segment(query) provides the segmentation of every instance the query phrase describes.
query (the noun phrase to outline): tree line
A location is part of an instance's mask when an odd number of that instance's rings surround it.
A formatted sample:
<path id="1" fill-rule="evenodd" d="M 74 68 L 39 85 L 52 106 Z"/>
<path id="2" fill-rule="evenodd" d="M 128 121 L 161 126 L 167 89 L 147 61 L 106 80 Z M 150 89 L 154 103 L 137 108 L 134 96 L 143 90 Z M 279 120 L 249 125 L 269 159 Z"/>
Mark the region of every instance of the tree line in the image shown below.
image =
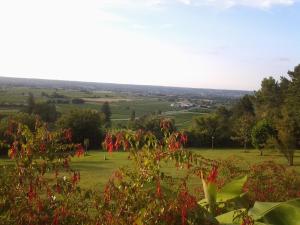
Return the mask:
<path id="1" fill-rule="evenodd" d="M 190 146 L 205 147 L 232 147 L 243 146 L 245 150 L 250 147 L 255 147 L 263 154 L 263 150 L 267 148 L 275 148 L 282 152 L 287 159 L 290 165 L 293 165 L 294 153 L 296 149 L 300 147 L 300 64 L 292 71 L 288 71 L 287 76 L 281 76 L 279 81 L 271 76 L 263 79 L 260 89 L 252 95 L 246 95 L 237 102 L 234 106 L 229 109 L 222 107 L 218 108 L 214 113 L 195 118 L 192 126 L 189 130 Z"/>

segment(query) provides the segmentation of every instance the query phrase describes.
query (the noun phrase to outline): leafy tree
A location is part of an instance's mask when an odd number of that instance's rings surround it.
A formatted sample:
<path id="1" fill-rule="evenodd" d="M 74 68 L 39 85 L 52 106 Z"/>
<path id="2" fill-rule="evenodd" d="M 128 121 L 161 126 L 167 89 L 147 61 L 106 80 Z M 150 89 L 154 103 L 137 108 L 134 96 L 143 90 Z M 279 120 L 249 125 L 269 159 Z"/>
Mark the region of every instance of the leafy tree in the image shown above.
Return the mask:
<path id="1" fill-rule="evenodd" d="M 104 127 L 106 128 L 110 128 L 111 126 L 111 115 L 112 115 L 109 103 L 108 102 L 104 102 L 104 103 L 101 108 L 101 111 L 104 115 Z"/>
<path id="2" fill-rule="evenodd" d="M 170 119 L 155 115 L 145 115 L 136 119 L 134 120 L 136 121 L 131 122 L 131 129 L 135 130 L 139 130 L 139 129 L 151 132 L 157 137 L 160 139 L 164 136 L 164 135 L 161 129 L 161 122 L 164 121 L 168 121 L 169 131 L 172 132 L 176 130 L 175 121 L 171 119 Z"/>
<path id="3" fill-rule="evenodd" d="M 236 140 L 239 142 L 243 145 L 245 152 L 248 144 L 251 143 L 251 133 L 254 123 L 255 118 L 250 114 L 245 114 L 235 121 L 234 128 L 235 136 L 231 138 L 234 140 Z"/>
<path id="4" fill-rule="evenodd" d="M 219 117 L 215 114 L 210 114 L 212 115 L 203 116 L 195 118 L 193 125 L 193 131 L 201 135 L 202 135 L 210 140 L 211 148 L 213 149 L 215 145 L 215 140 L 218 136 L 218 134 L 220 126 L 220 122 Z"/>
<path id="5" fill-rule="evenodd" d="M 132 130 L 136 129 L 136 115 L 135 110 L 131 110 L 130 118 L 128 122 L 127 128 L 130 129 L 134 129 Z"/>
<path id="6" fill-rule="evenodd" d="M 221 106 L 216 110 L 216 114 L 218 118 L 219 123 L 218 134 L 218 143 L 223 146 L 228 146 L 232 145 L 231 137 L 232 135 L 232 125 L 231 127 L 232 121 L 232 111 L 223 106 Z"/>
<path id="7" fill-rule="evenodd" d="M 90 143 L 90 147 L 95 148 L 100 148 L 103 137 L 103 132 L 102 128 L 103 124 L 103 118 L 100 113 L 94 110 L 74 110 L 69 113 L 64 115 L 59 119 L 58 123 L 58 127 L 65 129 L 71 129 L 72 135 L 72 139 L 74 143 L 80 143 L 84 145 L 84 140 L 89 138 Z"/>
<path id="8" fill-rule="evenodd" d="M 234 117 L 237 118 L 243 116 L 244 114 L 248 114 L 254 116 L 255 114 L 255 112 L 253 102 L 253 97 L 249 95 L 245 95 L 233 106 L 232 111 Z"/>
<path id="9" fill-rule="evenodd" d="M 272 125 L 268 121 L 264 119 L 257 122 L 255 126 L 253 128 L 251 133 L 252 145 L 257 149 L 260 151 L 260 155 L 262 156 L 263 154 L 263 150 L 267 145 L 268 141 L 270 138 L 275 136 L 276 132 Z"/>
<path id="10" fill-rule="evenodd" d="M 280 107 L 279 107 L 282 103 L 281 92 L 279 83 L 272 77 L 268 77 L 270 78 L 266 78 L 262 81 L 260 90 L 255 93 L 255 103 L 257 112 L 257 116 L 262 119 L 266 118 L 273 121 L 277 118 L 280 113 Z"/>
<path id="11" fill-rule="evenodd" d="M 286 101 L 287 107 L 294 115 L 296 119 L 298 124 L 300 124 L 300 64 L 294 68 L 294 71 L 289 71 L 288 74 L 290 79 Z"/>
<path id="12" fill-rule="evenodd" d="M 276 138 L 276 143 L 280 153 L 281 151 L 288 161 L 289 165 L 292 166 L 294 162 L 294 154 L 296 149 L 299 144 L 300 131 L 300 127 L 297 120 L 298 118 L 291 111 L 290 113 L 288 109 L 283 109 L 283 115 L 281 119 L 277 121 L 276 126 L 278 132 Z"/>
<path id="13" fill-rule="evenodd" d="M 27 106 L 25 110 L 25 112 L 28 112 L 26 113 L 32 114 L 34 112 L 35 106 L 35 101 L 34 96 L 30 91 L 28 97 L 27 102 Z"/>
<path id="14" fill-rule="evenodd" d="M 51 122 L 52 123 L 56 121 L 59 115 L 59 114 L 56 109 L 56 106 L 54 104 L 48 103 L 36 103 L 34 109 L 34 114 L 39 115 L 43 121 L 47 122 Z"/>
<path id="15" fill-rule="evenodd" d="M 133 111 L 132 109 L 130 117 L 130 121 L 135 121 L 136 117 L 136 113 L 134 109 Z"/>

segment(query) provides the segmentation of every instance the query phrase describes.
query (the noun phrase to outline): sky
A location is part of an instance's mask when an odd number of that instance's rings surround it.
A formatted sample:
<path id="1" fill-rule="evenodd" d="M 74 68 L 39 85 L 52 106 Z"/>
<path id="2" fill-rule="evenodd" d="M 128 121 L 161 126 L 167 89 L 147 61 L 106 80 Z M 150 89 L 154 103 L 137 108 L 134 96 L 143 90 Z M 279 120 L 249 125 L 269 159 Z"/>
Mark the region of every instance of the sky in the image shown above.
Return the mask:
<path id="1" fill-rule="evenodd" d="M 300 0 L 25 0 L 0 0 L 0 76 L 70 80 L 117 83 L 224 89 L 255 90 L 259 88 L 261 80 L 268 76 L 280 77 L 300 63 Z"/>

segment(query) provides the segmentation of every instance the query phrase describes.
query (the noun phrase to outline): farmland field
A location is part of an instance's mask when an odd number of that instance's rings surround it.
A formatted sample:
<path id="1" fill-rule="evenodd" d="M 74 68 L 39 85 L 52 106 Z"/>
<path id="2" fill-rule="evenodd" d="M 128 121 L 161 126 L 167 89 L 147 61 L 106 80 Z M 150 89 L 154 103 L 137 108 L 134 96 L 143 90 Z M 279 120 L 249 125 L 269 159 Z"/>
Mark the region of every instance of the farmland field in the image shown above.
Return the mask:
<path id="1" fill-rule="evenodd" d="M 113 127 L 121 127 L 126 126 L 133 110 L 134 110 L 137 118 L 147 114 L 156 113 L 160 113 L 164 116 L 169 118 L 174 119 L 176 126 L 180 129 L 187 129 L 191 124 L 194 116 L 198 116 L 204 113 L 194 112 L 187 110 L 174 109 L 171 105 L 172 102 L 169 101 L 164 97 L 144 96 L 140 96 L 128 93 L 123 93 L 107 91 L 86 91 L 69 89 L 41 88 L 13 87 L 8 88 L 2 88 L 0 98 L 0 114 L 6 115 L 18 112 L 27 104 L 26 102 L 29 92 L 33 94 L 37 102 L 56 101 L 58 100 L 56 107 L 59 112 L 63 114 L 75 109 L 87 109 L 100 110 L 103 103 L 109 101 L 112 113 L 112 123 Z M 85 101 L 83 104 L 72 104 L 71 100 L 75 98 L 79 98 Z M 58 101 L 65 101 L 68 103 L 61 103 Z"/>

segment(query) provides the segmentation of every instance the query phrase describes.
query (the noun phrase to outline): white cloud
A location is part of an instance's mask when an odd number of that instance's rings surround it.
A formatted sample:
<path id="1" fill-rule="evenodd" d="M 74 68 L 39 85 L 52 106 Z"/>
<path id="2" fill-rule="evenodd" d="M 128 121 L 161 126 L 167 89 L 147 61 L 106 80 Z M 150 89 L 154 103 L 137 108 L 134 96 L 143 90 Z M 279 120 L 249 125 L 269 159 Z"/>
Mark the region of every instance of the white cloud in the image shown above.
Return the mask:
<path id="1" fill-rule="evenodd" d="M 209 5 L 217 7 L 227 8 L 231 8 L 237 6 L 253 7 L 256 8 L 267 9 L 277 5 L 280 6 L 288 6 L 292 5 L 297 1 L 295 0 L 179 0 L 177 1 L 188 5 L 199 5 L 197 6 L 205 5 Z"/>
<path id="2" fill-rule="evenodd" d="M 163 6 L 176 2 L 182 4 L 196 6 L 206 5 L 210 6 L 226 8 L 231 8 L 237 6 L 253 7 L 256 8 L 267 9 L 277 5 L 278 6 L 289 6 L 294 4 L 297 0 L 103 0 L 103 3 L 106 5 L 122 7 L 151 7 L 155 8 Z"/>

